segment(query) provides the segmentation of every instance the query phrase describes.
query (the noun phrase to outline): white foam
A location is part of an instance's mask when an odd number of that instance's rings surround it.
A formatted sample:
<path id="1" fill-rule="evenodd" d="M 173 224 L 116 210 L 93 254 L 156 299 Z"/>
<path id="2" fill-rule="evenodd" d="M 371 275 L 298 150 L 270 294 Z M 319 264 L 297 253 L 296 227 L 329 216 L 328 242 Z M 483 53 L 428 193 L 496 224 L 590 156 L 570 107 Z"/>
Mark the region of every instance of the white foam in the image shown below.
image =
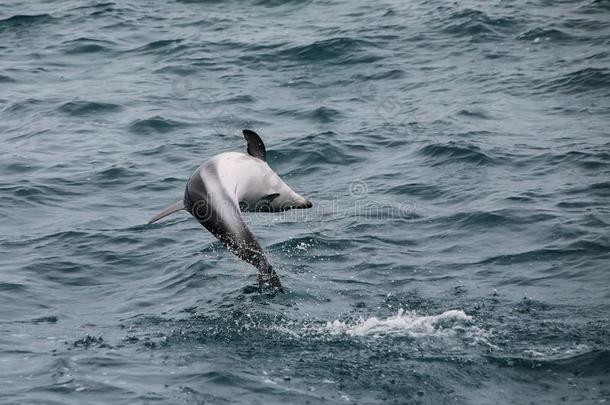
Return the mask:
<path id="1" fill-rule="evenodd" d="M 554 347 L 540 347 L 537 349 L 532 348 L 524 350 L 524 353 L 527 357 L 548 360 L 552 360 L 567 359 L 587 353 L 595 349 L 587 344 L 572 344 L 571 346 L 563 347 L 564 346 Z"/>
<path id="2" fill-rule="evenodd" d="M 403 335 L 412 337 L 433 336 L 451 336 L 461 332 L 475 332 L 481 330 L 472 324 L 472 317 L 466 314 L 461 310 L 450 310 L 437 315 L 417 315 L 415 311 L 406 311 L 401 308 L 395 316 L 391 316 L 385 319 L 380 319 L 373 317 L 362 319 L 358 322 L 351 324 L 337 320 L 326 323 L 325 329 L 332 334 L 346 334 L 352 336 L 370 336 L 379 337 L 385 335 Z"/>

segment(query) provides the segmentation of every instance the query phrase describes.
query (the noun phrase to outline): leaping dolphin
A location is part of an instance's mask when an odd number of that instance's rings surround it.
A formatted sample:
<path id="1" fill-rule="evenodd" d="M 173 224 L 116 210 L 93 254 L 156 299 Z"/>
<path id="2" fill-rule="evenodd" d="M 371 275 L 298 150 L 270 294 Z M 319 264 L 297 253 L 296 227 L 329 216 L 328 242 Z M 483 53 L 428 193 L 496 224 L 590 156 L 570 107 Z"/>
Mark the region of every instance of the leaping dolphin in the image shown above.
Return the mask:
<path id="1" fill-rule="evenodd" d="M 240 211 L 276 212 L 296 208 L 312 208 L 311 202 L 291 189 L 267 164 L 265 146 L 259 135 L 249 130 L 244 130 L 243 134 L 247 142 L 247 154 L 232 152 L 218 154 L 204 163 L 192 174 L 187 183 L 183 199 L 176 202 L 152 218 L 148 223 L 151 224 L 175 212 L 186 210 L 233 253 L 258 269 L 259 287 L 269 287 L 282 291 L 282 286 L 278 276 L 268 261 L 262 248 L 246 224 Z"/>

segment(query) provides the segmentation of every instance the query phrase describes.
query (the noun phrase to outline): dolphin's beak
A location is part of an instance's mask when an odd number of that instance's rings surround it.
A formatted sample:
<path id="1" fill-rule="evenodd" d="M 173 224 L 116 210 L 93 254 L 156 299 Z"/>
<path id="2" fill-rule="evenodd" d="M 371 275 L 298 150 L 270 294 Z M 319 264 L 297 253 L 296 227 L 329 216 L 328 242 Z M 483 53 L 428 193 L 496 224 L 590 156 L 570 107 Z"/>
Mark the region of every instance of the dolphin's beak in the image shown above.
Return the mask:
<path id="1" fill-rule="evenodd" d="M 298 196 L 291 201 L 290 200 L 290 205 L 287 209 L 304 209 L 311 208 L 313 205 L 311 201 L 306 198 L 301 196 Z"/>
<path id="2" fill-rule="evenodd" d="M 312 207 L 313 205 L 311 201 L 307 199 L 304 199 L 304 202 L 295 206 L 294 208 L 299 209 L 307 209 Z"/>

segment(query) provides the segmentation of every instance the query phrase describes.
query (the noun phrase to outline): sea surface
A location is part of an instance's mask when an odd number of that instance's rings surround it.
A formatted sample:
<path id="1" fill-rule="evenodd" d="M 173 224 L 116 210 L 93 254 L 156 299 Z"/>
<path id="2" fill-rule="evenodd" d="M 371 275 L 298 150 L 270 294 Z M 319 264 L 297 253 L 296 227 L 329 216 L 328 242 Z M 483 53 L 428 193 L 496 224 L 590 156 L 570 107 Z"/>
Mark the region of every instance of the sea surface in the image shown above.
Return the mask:
<path id="1" fill-rule="evenodd" d="M 610 402 L 610 6 L 609 0 L 553 1 L 175 0 L 3 1 L 0 10 L 0 404 L 508 404 L 606 403 Z M 266 143 L 269 164 L 291 186 L 315 204 L 310 210 L 243 214 L 285 284 L 286 293 L 257 292 L 256 269 L 236 258 L 185 211 L 152 225 L 145 224 L 156 213 L 182 196 L 187 179 L 202 162 L 223 151 L 245 151 L 244 127 L 257 131 Z"/>

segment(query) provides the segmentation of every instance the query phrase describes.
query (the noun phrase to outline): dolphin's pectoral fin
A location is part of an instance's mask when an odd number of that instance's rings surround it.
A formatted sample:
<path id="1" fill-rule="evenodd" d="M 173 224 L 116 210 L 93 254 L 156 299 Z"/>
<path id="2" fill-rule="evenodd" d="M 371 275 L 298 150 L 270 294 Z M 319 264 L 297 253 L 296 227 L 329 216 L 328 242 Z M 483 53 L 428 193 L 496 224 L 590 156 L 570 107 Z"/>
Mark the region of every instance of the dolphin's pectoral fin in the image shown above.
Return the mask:
<path id="1" fill-rule="evenodd" d="M 180 200 L 169 206 L 161 212 L 156 215 L 151 219 L 148 222 L 148 224 L 151 224 L 171 214 L 181 210 L 184 210 L 185 208 L 183 201 L 184 200 Z"/>
<path id="2" fill-rule="evenodd" d="M 252 156 L 260 159 L 266 162 L 266 149 L 264 144 L 260 136 L 253 131 L 246 129 L 242 131 L 247 143 L 247 150 L 248 154 Z"/>
<path id="3" fill-rule="evenodd" d="M 252 206 L 248 201 L 239 201 L 238 205 L 241 212 L 273 212 L 274 210 L 271 203 L 273 202 L 273 200 L 279 197 L 281 193 L 273 193 L 267 195 L 263 197 Z"/>
<path id="4" fill-rule="evenodd" d="M 257 212 L 271 212 L 275 211 L 271 203 L 272 203 L 274 199 L 278 198 L 280 195 L 279 193 L 272 193 L 261 198 L 256 204 L 253 208 L 252 211 Z"/>
<path id="5" fill-rule="evenodd" d="M 263 200 L 267 200 L 267 201 L 271 202 L 275 199 L 280 196 L 280 193 L 271 193 L 273 194 L 269 194 L 263 197 Z"/>

